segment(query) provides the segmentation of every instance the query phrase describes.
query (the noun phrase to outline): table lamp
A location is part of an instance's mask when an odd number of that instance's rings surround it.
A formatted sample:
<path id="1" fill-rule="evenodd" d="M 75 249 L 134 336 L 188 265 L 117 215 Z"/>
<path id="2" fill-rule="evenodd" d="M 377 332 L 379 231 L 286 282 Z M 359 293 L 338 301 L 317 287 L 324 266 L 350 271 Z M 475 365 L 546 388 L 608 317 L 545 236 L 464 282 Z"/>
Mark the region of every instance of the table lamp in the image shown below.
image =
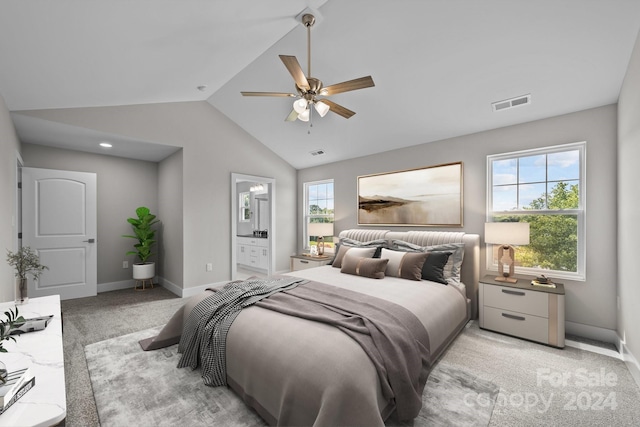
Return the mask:
<path id="1" fill-rule="evenodd" d="M 308 228 L 308 232 L 309 236 L 317 236 L 317 241 L 318 255 L 324 255 L 324 236 L 333 236 L 334 229 L 333 228 L 333 223 L 309 223 Z"/>
<path id="2" fill-rule="evenodd" d="M 521 222 L 494 222 L 492 223 L 485 223 L 485 231 L 484 235 L 485 243 L 500 245 L 498 253 L 498 271 L 499 275 L 494 280 L 501 282 L 516 283 L 517 279 L 513 277 L 515 264 L 514 245 L 528 245 L 530 241 L 530 230 L 529 223 Z M 508 272 L 504 272 L 505 263 L 509 265 Z"/>

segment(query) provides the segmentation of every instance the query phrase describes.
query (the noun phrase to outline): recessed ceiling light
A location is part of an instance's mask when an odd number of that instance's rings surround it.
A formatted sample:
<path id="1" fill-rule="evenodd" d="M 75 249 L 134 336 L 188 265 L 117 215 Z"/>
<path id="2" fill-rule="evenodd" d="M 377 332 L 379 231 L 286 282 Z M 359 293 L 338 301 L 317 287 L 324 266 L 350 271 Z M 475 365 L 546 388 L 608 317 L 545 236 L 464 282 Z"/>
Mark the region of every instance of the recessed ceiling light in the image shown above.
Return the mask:
<path id="1" fill-rule="evenodd" d="M 111 144 L 107 142 L 102 142 L 98 145 L 100 145 L 100 147 L 105 148 L 112 148 L 112 144 Z"/>

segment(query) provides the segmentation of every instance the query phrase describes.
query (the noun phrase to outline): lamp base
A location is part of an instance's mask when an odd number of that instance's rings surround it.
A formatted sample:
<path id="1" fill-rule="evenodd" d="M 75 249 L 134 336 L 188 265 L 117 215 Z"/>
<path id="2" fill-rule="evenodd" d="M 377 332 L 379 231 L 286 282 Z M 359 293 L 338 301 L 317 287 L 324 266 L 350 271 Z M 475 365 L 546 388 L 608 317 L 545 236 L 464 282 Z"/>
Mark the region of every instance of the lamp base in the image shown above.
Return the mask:
<path id="1" fill-rule="evenodd" d="M 506 277 L 500 276 L 496 276 L 494 280 L 500 282 L 513 283 L 517 283 L 517 279 L 513 277 L 510 276 Z"/>

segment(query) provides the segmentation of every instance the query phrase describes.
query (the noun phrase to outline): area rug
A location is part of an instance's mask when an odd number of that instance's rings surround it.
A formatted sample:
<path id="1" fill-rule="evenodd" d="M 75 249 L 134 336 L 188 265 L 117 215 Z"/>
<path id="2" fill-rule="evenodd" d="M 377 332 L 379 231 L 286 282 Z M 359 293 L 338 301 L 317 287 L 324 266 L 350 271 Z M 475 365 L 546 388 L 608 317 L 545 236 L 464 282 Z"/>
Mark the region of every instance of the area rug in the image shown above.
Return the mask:
<path id="1" fill-rule="evenodd" d="M 198 371 L 176 368 L 179 358 L 176 345 L 160 350 L 143 352 L 137 341 L 157 334 L 161 326 L 88 345 L 84 348 L 101 427 L 136 425 L 143 426 L 265 426 L 265 422 L 242 402 L 231 390 L 225 387 L 208 387 L 203 384 Z M 423 395 L 423 409 L 415 420 L 405 423 L 391 419 L 387 421 L 387 426 L 487 426 L 500 388 L 492 383 L 441 362 L 432 371 Z"/>

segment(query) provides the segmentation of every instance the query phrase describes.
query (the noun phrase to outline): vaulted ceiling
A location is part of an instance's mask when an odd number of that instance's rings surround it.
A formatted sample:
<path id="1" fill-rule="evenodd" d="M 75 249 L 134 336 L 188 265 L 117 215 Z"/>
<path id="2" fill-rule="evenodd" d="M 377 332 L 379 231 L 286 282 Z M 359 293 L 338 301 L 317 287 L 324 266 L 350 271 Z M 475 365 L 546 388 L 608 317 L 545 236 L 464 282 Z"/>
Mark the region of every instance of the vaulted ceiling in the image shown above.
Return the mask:
<path id="1" fill-rule="evenodd" d="M 534 1 L 478 0 L 368 0 L 297 0 L 261 1 L 143 0 L 96 2 L 31 0 L 31 2 L 0 2 L 0 91 L 13 114 L 18 132 L 24 141 L 81 149 L 92 138 L 120 139 L 119 135 L 103 135 L 19 115 L 21 110 L 68 108 L 206 100 L 297 169 L 573 112 L 616 102 L 640 25 L 640 0 L 538 0 Z M 356 112 L 349 120 L 330 112 L 324 119 L 314 115 L 311 123 L 283 121 L 292 110 L 292 98 L 242 97 L 240 91 L 295 92 L 294 82 L 277 55 L 295 55 L 306 73 L 307 53 L 306 30 L 295 18 L 306 8 L 312 9 L 320 19 L 311 31 L 312 74 L 328 85 L 371 74 L 376 87 L 335 95 L 330 99 Z M 494 113 L 490 103 L 531 93 L 531 104 Z M 122 140 L 134 150 L 154 150 L 149 141 Z M 326 154 L 312 157 L 310 152 L 320 149 Z"/>

